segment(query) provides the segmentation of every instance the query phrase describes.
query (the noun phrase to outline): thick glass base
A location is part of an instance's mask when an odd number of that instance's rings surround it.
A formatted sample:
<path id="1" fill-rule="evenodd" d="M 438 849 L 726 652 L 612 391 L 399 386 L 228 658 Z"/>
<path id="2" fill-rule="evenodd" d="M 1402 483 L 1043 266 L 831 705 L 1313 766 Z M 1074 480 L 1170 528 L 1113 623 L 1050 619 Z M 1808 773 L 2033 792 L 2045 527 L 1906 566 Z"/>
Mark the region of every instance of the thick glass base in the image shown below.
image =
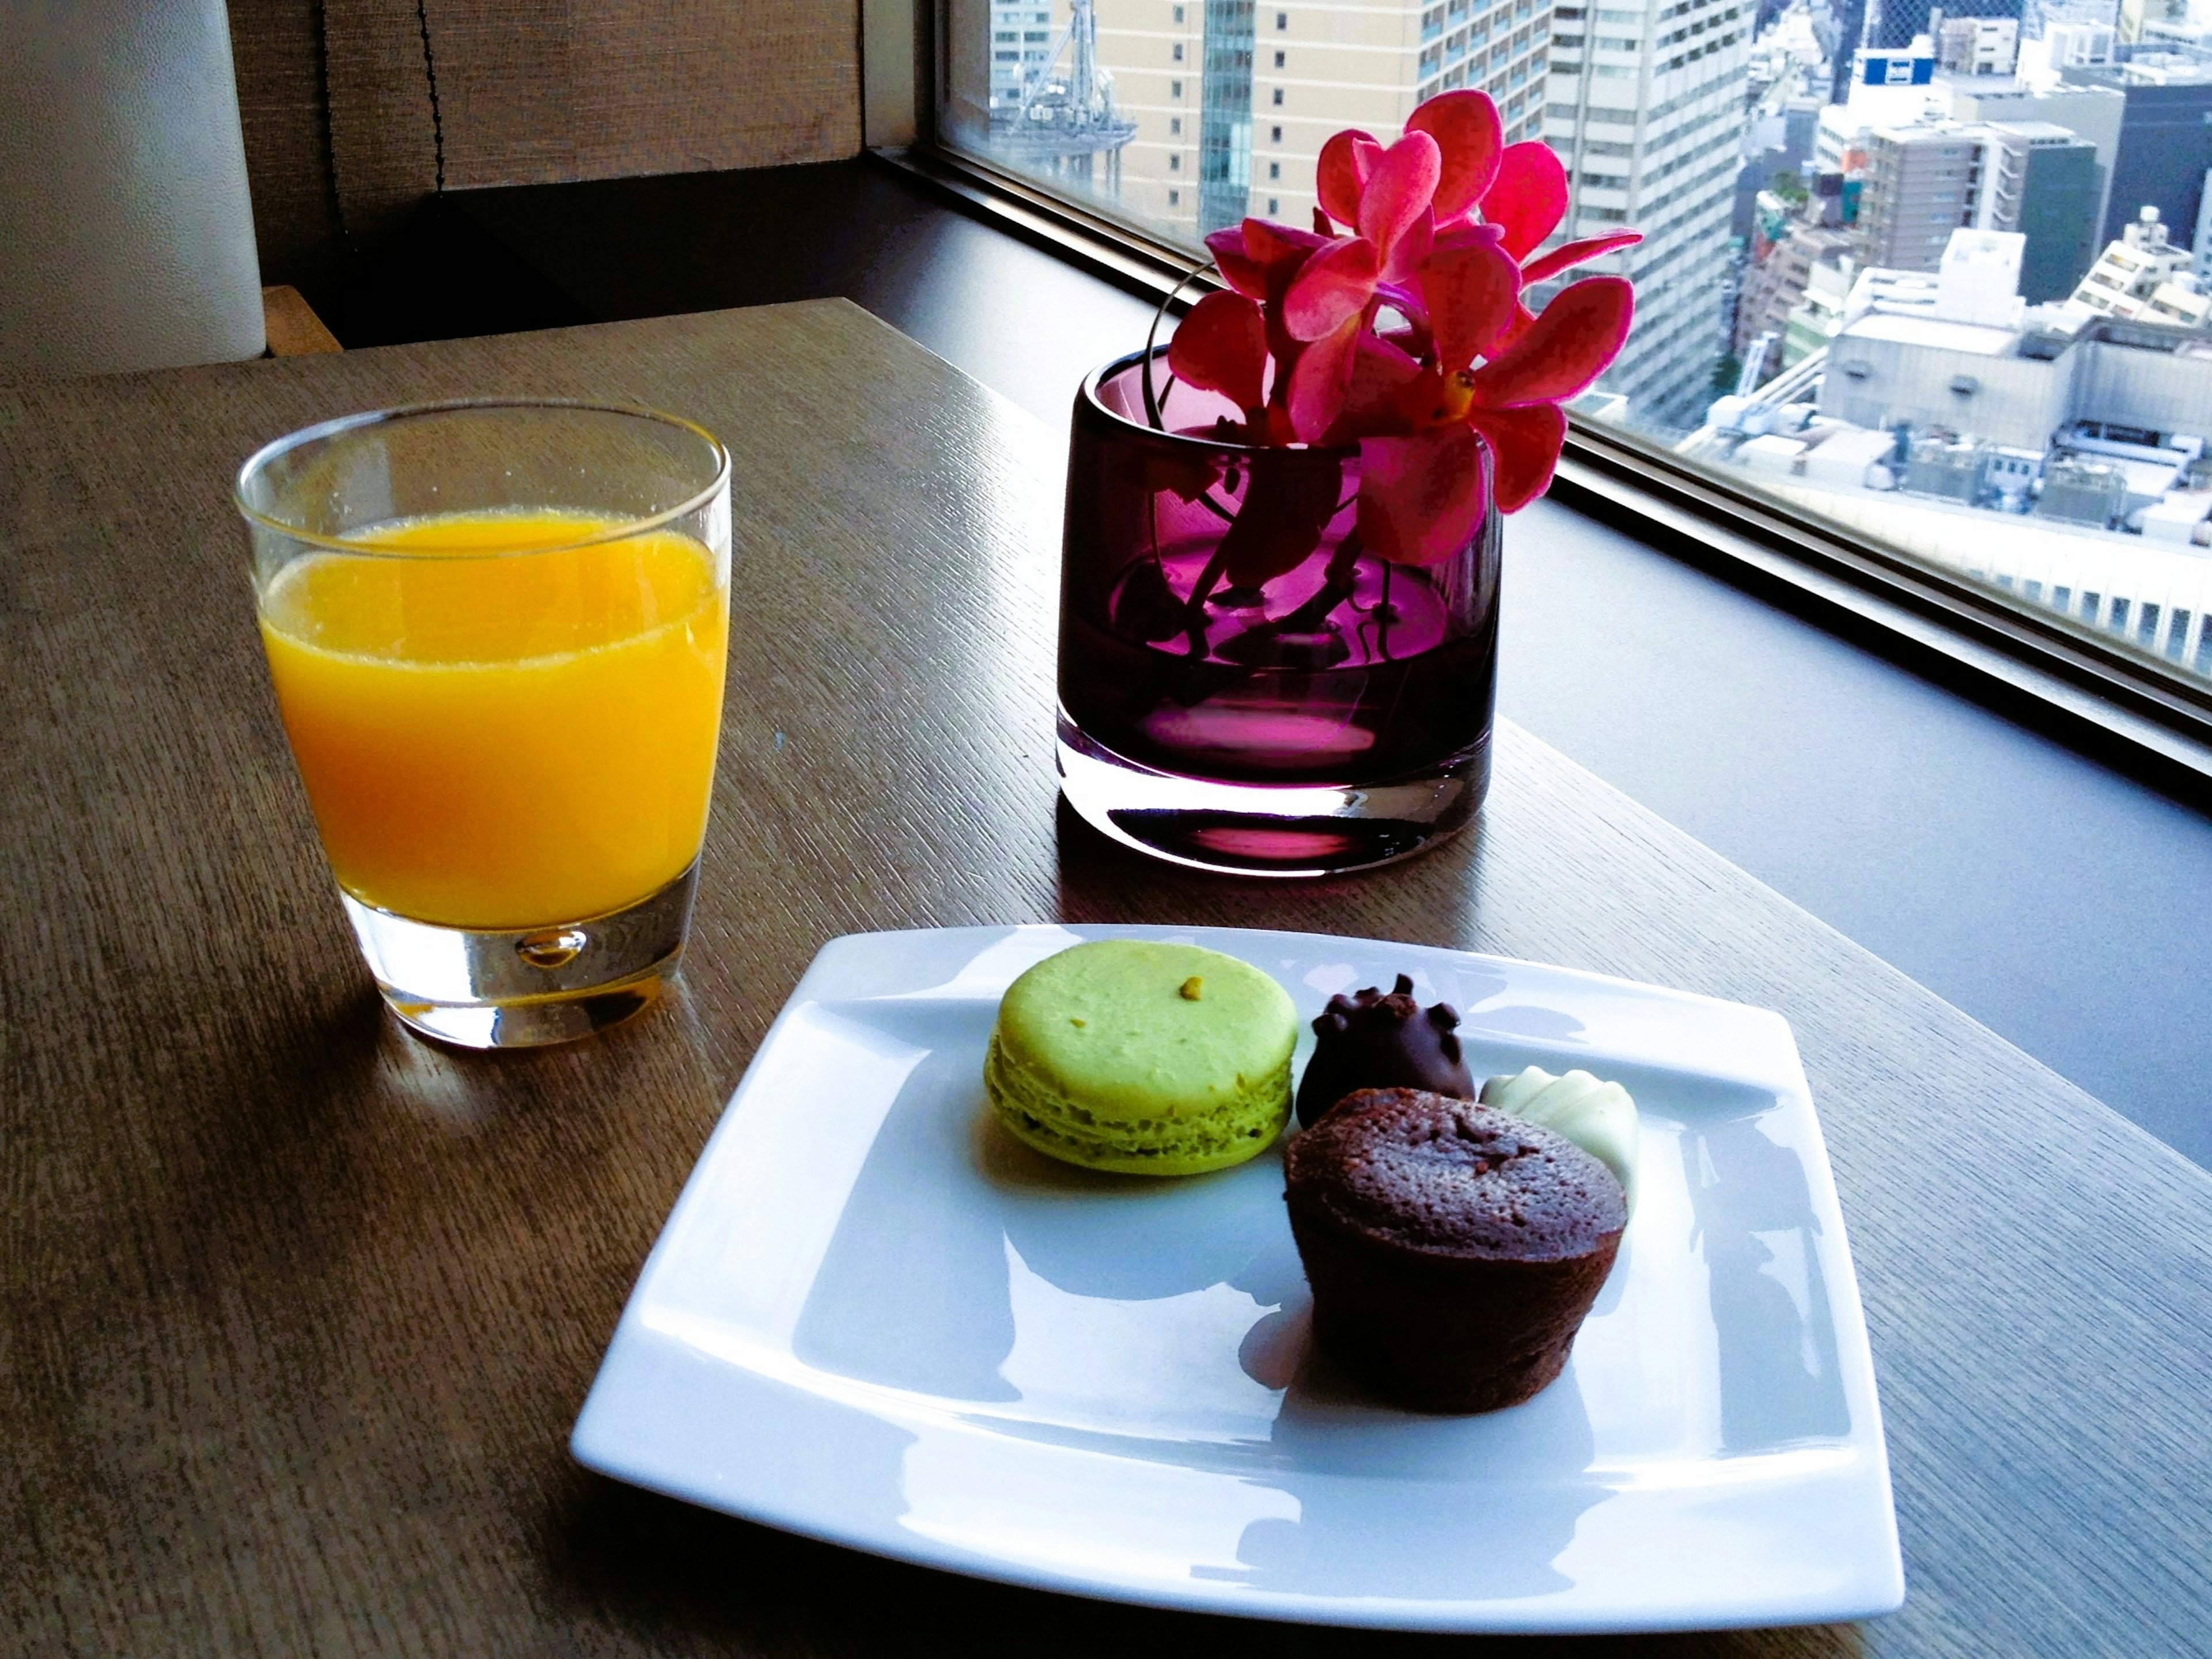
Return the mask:
<path id="1" fill-rule="evenodd" d="M 1486 790 L 1490 765 L 1489 738 L 1429 773 L 1355 787 L 1240 784 L 1167 774 L 1134 763 L 1088 738 L 1062 711 L 1059 720 L 1057 761 L 1063 793 L 1081 817 L 1115 841 L 1167 861 L 1214 872 L 1271 877 L 1319 877 L 1373 867 L 1415 855 L 1462 830 L 1471 821 Z"/>
<path id="2" fill-rule="evenodd" d="M 364 957 L 388 1006 L 408 1027 L 445 1042 L 483 1049 L 535 1047 L 585 1037 L 636 1014 L 654 1000 L 683 948 L 696 884 L 696 864 L 647 898 L 619 910 L 571 922 L 516 930 L 472 930 L 411 921 L 342 896 Z"/>

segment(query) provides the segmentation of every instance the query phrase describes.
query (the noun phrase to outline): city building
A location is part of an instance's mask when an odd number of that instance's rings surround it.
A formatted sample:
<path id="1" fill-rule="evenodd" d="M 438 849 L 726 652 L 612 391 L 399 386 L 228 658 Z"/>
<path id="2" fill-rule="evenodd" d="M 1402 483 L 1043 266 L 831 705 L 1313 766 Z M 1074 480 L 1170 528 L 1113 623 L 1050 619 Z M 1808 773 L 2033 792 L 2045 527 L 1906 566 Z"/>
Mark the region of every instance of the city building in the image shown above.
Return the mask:
<path id="1" fill-rule="evenodd" d="M 1965 123 L 2024 127 L 2048 125 L 2071 132 L 2093 146 L 2098 174 L 2096 206 L 2083 230 L 2081 263 L 2066 280 L 2069 288 L 2093 252 L 2107 239 L 2103 233 L 2126 105 L 2125 96 L 2115 88 L 2063 83 L 2050 87 L 1992 84 L 1965 79 L 1948 82 L 1950 115 Z"/>
<path id="2" fill-rule="evenodd" d="M 2212 313 L 2212 304 L 2197 275 L 2193 251 L 2171 244 L 2155 206 L 2141 208 L 2137 222 L 2126 227 L 2123 238 L 2106 248 L 2070 296 L 2070 303 L 2103 316 L 2148 321 L 2184 327 L 2203 328 Z"/>
<path id="3" fill-rule="evenodd" d="M 1936 54 L 1939 66 L 1949 75 L 1973 77 L 1991 76 L 2008 78 L 2013 76 L 2018 58 L 2020 22 L 2016 17 L 1943 17 L 1936 33 Z"/>
<path id="4" fill-rule="evenodd" d="M 1243 164 L 1249 168 L 1252 10 L 1203 0 L 1113 0 L 1097 20 L 1097 54 L 1102 69 L 1112 77 L 1119 108 L 1137 123 L 1136 137 L 1121 153 L 1117 206 L 1190 241 L 1242 216 L 1241 202 L 1228 216 L 1240 135 L 1244 139 Z M 1218 171 L 1226 163 L 1231 179 L 1217 181 L 1208 204 L 1200 157 L 1210 155 Z"/>
<path id="5" fill-rule="evenodd" d="M 1774 191 L 1763 192 L 1758 199 L 1751 257 L 1742 274 L 1730 347 L 1745 385 L 1756 386 L 1792 362 L 1788 343 L 1793 314 L 1804 304 L 1814 272 L 1825 267 L 1856 267 L 1858 240 L 1848 221 L 1842 176 L 1825 173 L 1811 179 L 1809 190 L 1793 204 Z"/>
<path id="6" fill-rule="evenodd" d="M 1856 67 L 1855 53 L 1865 44 L 1869 0 L 1828 0 L 1830 17 L 1832 21 L 1833 40 L 1830 50 L 1830 101 L 1839 106 L 1846 101 Z"/>
<path id="7" fill-rule="evenodd" d="M 1840 252 L 1814 262 L 1808 272 L 1803 293 L 1799 304 L 1788 313 L 1782 343 L 1782 366 L 1785 372 L 1824 349 L 1844 323 L 1859 270 L 1855 258 L 1848 252 Z"/>
<path id="8" fill-rule="evenodd" d="M 2070 68 L 2102 67 L 2114 63 L 2117 31 L 2111 24 L 2087 22 L 2046 22 L 2044 28 L 2045 59 L 2049 69 L 2054 72 Z"/>
<path id="9" fill-rule="evenodd" d="M 1048 175 L 1060 185 L 1113 202 L 1120 199 L 1121 153 L 1136 136 L 1137 124 L 1116 109 L 1112 75 L 1097 62 L 1094 0 L 1071 0 L 1065 21 L 1054 30 L 1051 4 L 1031 0 L 1018 5 L 994 0 L 989 64 L 990 139 L 994 151 L 1024 169 Z"/>
<path id="10" fill-rule="evenodd" d="M 988 83 L 989 111 L 995 131 L 1011 123 L 1021 106 L 1026 81 L 1042 76 L 1052 58 L 1054 15 L 1052 0 L 993 0 L 988 9 L 991 39 Z"/>
<path id="11" fill-rule="evenodd" d="M 1916 37 L 1931 34 L 1931 17 L 1939 12 L 1942 18 L 2009 19 L 2017 26 L 2022 14 L 2022 0 L 1870 0 L 1864 42 L 1870 46 L 1895 49 L 1911 46 Z"/>
<path id="12" fill-rule="evenodd" d="M 1754 392 L 1715 401 L 1707 423 L 1677 446 L 1686 455 L 1738 468 L 1764 489 L 2202 672 L 2212 662 L 2212 332 L 2094 313 L 2073 304 L 2029 307 L 2005 289 L 2020 239 L 1965 230 L 1937 273 L 1861 272 L 1834 339 Z"/>
<path id="13" fill-rule="evenodd" d="M 1757 198 L 1781 175 L 1796 179 L 1810 159 L 1820 109 L 1827 97 L 1826 58 L 1808 6 L 1797 0 L 1777 14 L 1769 27 L 1753 40 L 1746 65 L 1747 109 L 1741 143 L 1743 165 L 1738 174 L 1730 226 L 1732 234 L 1749 245 Z"/>
<path id="14" fill-rule="evenodd" d="M 2194 257 L 2193 268 L 2199 279 L 2212 282 L 2212 171 L 2208 171 L 2191 244 Z"/>
<path id="15" fill-rule="evenodd" d="M 1867 144 L 1867 181 L 1856 222 L 1867 264 L 1905 270 L 1936 270 L 1954 230 L 1972 225 L 1982 193 L 1985 143 L 1983 131 L 1946 121 L 1911 126 L 1887 126 L 1873 129 Z"/>
<path id="16" fill-rule="evenodd" d="M 1617 9 L 1561 8 L 1557 13 L 1544 137 L 1568 167 L 1574 201 L 1560 235 L 1588 236 L 1631 225 L 1644 231 L 1644 241 L 1610 264 L 1637 283 L 1638 322 L 1620 356 L 1600 385 L 1606 392 L 1627 397 L 1630 422 L 1663 430 L 1683 431 L 1700 419 L 1723 350 L 1726 301 L 1735 263 L 1729 231 L 1735 181 L 1743 160 L 1738 136 L 1745 112 L 1751 17 L 1747 0 L 1650 0 Z"/>
<path id="17" fill-rule="evenodd" d="M 1817 117 L 1813 161 L 1816 173 L 1854 173 L 1863 164 L 1849 160 L 1851 151 L 1863 151 L 1874 128 L 1886 125 L 1912 125 L 1948 116 L 1951 112 L 1950 82 L 1937 81 L 1934 50 L 1924 39 L 1901 51 L 1863 48 L 1856 55 L 1854 73 L 1846 86 L 1844 97 L 1824 107 Z"/>
<path id="18" fill-rule="evenodd" d="M 1554 15 L 1547 0 L 1114 0 L 1097 27 L 1099 63 L 1112 78 L 1119 107 L 1138 122 L 1138 137 L 1121 153 L 1119 204 L 1191 240 L 1250 214 L 1304 225 L 1316 205 L 1315 170 L 1321 146 L 1337 131 L 1353 126 L 1394 142 L 1416 103 L 1443 90 L 1468 86 L 1488 91 L 1498 105 L 1508 143 L 1540 136 Z M 1559 14 L 1570 28 L 1579 22 L 1579 11 Z"/>
<path id="19" fill-rule="evenodd" d="M 2190 9 L 2187 0 L 2119 0 L 2115 17 L 2118 41 L 2124 45 L 2133 45 L 2144 39 L 2147 28 L 2160 24 L 2186 24 Z"/>
<path id="20" fill-rule="evenodd" d="M 1978 228 L 2024 234 L 2026 243 L 2019 275 L 2019 292 L 2030 305 L 2060 300 L 2071 293 L 2092 263 L 2105 182 L 2093 143 L 2051 122 L 1988 123 L 1983 190 L 1974 222 Z"/>
<path id="21" fill-rule="evenodd" d="M 2166 224 L 2195 226 L 2207 170 L 2212 167 L 2212 65 L 2163 59 L 2137 59 L 2112 66 L 2069 68 L 2063 73 L 2069 85 L 2111 88 L 2122 94 L 2124 104 L 2106 191 L 2106 209 L 2098 238 L 2100 244 L 2118 240 L 2141 204 L 2155 204 Z M 2057 114 L 2049 118 L 2088 137 L 2088 130 Z"/>

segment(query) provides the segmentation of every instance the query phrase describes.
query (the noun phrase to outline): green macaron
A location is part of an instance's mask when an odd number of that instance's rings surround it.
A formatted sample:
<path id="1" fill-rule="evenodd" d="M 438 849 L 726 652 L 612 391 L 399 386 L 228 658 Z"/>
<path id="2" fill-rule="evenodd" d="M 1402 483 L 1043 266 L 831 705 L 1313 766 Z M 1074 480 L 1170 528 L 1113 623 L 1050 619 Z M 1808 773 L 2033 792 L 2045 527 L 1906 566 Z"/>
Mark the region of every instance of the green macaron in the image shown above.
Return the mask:
<path id="1" fill-rule="evenodd" d="M 1287 1119 L 1297 1017 L 1288 995 L 1271 976 L 1236 958 L 1194 945 L 1112 939 L 1073 946 L 1029 969 L 1006 992 L 987 1054 L 984 1079 L 989 1099 L 1006 1129 L 1031 1147 L 1070 1164 L 1121 1172 L 1172 1176 L 1202 1173 L 1244 1162 L 1273 1144 Z"/>

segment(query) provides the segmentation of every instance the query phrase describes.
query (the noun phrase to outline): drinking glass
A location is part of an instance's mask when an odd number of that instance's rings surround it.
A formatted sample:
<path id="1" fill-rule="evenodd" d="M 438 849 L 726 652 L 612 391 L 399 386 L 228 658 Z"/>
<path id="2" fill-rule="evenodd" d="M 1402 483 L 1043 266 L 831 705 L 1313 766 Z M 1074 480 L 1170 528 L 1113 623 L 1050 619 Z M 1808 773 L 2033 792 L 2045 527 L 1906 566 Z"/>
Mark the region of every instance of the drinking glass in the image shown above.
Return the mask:
<path id="1" fill-rule="evenodd" d="M 416 1031 L 474 1048 L 530 1046 L 586 1036 L 644 1008 L 676 964 L 684 942 L 714 775 L 726 656 L 731 527 L 727 453 L 694 423 L 644 410 L 557 402 L 485 400 L 424 404 L 342 417 L 278 440 L 252 457 L 239 474 L 234 497 L 248 526 L 260 628 L 282 719 L 347 916 L 385 1001 Z"/>
<path id="2" fill-rule="evenodd" d="M 1319 876 L 1389 862 L 1432 846 L 1470 823 L 1487 787 L 1496 676 L 1501 532 L 1494 500 L 1466 543 L 1425 567 L 1388 563 L 1364 547 L 1356 529 L 1361 458 L 1358 447 L 1254 447 L 1219 435 L 1243 416 L 1228 399 L 1178 381 L 1160 362 L 1153 371 L 1159 422 L 1149 418 L 1140 352 L 1094 371 L 1075 400 L 1063 555 L 1057 753 L 1063 793 L 1079 814 L 1110 837 L 1171 862 L 1250 875 Z"/>

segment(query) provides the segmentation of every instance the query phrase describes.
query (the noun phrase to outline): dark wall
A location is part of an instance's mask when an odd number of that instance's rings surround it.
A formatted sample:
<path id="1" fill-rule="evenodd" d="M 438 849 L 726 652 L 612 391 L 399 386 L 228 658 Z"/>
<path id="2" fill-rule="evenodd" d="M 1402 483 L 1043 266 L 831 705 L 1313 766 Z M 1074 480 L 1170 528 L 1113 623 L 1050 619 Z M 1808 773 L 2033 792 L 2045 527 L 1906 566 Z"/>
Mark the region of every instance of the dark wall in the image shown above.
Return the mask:
<path id="1" fill-rule="evenodd" d="M 2212 167 L 2212 83 L 2160 86 L 2131 85 L 2123 88 L 2127 100 L 2113 167 L 2112 186 L 2099 246 L 2117 239 L 2145 204 L 2157 206 L 2175 242 L 2185 244 L 2193 234 L 2206 171 Z"/>
<path id="2" fill-rule="evenodd" d="M 2095 239 L 2102 170 L 2096 161 L 2094 146 L 2084 140 L 2071 144 L 2033 147 L 2029 150 L 2019 228 L 2027 237 L 2020 281 L 2020 294 L 2031 304 L 2066 299 L 2081 280 L 2103 245 Z"/>

